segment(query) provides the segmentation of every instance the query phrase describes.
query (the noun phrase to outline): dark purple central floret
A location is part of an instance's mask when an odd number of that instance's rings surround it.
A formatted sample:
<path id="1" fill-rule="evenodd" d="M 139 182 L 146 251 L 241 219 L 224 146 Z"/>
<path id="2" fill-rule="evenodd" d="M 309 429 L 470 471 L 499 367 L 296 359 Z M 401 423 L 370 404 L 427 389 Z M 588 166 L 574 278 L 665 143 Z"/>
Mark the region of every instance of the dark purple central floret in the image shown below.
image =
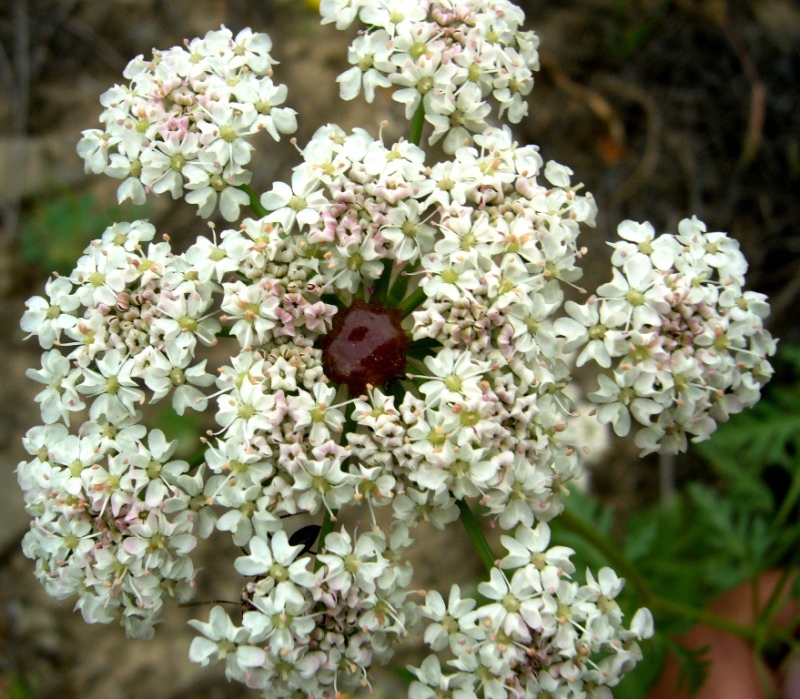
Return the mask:
<path id="1" fill-rule="evenodd" d="M 324 336 L 320 345 L 323 352 L 323 363 L 326 374 L 333 382 L 345 384 L 353 395 L 362 393 L 368 383 L 379 387 L 404 372 L 408 339 L 401 327 L 402 316 L 399 310 L 357 300 L 348 308 L 334 315 L 331 332 Z"/>

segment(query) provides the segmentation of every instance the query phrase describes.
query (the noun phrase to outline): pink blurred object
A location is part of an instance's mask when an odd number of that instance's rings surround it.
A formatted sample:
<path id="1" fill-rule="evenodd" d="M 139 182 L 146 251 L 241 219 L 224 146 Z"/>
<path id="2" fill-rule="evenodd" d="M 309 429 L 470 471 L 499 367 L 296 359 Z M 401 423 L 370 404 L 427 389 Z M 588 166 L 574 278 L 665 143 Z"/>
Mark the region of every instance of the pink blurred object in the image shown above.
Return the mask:
<path id="1" fill-rule="evenodd" d="M 751 645 L 741 638 L 699 623 L 685 636 L 677 640 L 685 647 L 693 650 L 708 647 L 706 658 L 710 663 L 705 682 L 693 699 L 767 699 L 767 689 L 778 693 L 781 699 L 800 699 L 800 657 L 789 656 L 778 672 L 773 672 L 762 662 L 758 668 Z M 741 624 L 752 625 L 755 617 L 752 584 L 745 583 L 721 596 L 708 607 L 708 611 Z M 679 668 L 674 657 L 668 654 L 660 680 L 649 694 L 649 699 L 688 699 L 692 697 L 684 686 L 679 689 Z M 762 609 L 780 578 L 781 570 L 766 572 L 759 578 L 757 588 L 758 608 Z M 773 617 L 775 625 L 788 624 L 797 613 L 798 605 L 797 600 L 788 600 Z"/>

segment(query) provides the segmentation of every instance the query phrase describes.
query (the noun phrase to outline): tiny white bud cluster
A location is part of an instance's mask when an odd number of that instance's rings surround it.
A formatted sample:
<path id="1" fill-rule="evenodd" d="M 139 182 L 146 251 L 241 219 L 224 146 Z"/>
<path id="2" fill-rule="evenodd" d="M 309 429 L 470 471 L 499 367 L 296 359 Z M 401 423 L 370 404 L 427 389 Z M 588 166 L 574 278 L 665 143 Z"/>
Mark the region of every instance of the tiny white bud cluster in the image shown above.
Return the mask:
<path id="1" fill-rule="evenodd" d="M 78 605 L 87 621 L 107 623 L 119 616 L 130 636 L 151 636 L 153 624 L 158 620 L 164 596 L 187 599 L 192 592 L 193 566 L 188 554 L 194 546 L 195 512 L 203 507 L 187 462 L 170 460 L 175 448 L 158 429 L 147 434 L 138 407 L 149 388 L 152 403 L 171 393 L 175 411 L 206 409 L 207 399 L 200 389 L 213 383 L 213 377 L 205 372 L 205 359 L 193 364 L 197 344 L 213 345 L 221 325 L 208 315 L 213 283 L 200 283 L 185 257 L 172 255 L 168 242 L 151 243 L 155 230 L 148 222 L 116 223 L 88 247 L 70 277 L 53 277 L 46 286 L 47 297 L 29 299 L 21 326 L 37 337 L 45 351 L 40 370 L 28 370 L 27 375 L 45 386 L 37 396 L 44 424 L 29 431 L 24 444 L 33 460 L 20 464 L 18 471 L 28 510 L 34 519 L 23 545 L 27 555 L 37 560 L 37 576 L 53 596 L 62 599 L 78 594 Z M 89 417 L 73 432 L 69 432 L 75 416 Z"/>
<path id="2" fill-rule="evenodd" d="M 376 87 L 401 86 L 393 92 L 393 99 L 405 105 L 407 119 L 412 117 L 420 106 L 424 106 L 425 118 L 434 127 L 429 141 L 432 145 L 443 137 L 445 153 L 454 153 L 458 147 L 471 143 L 474 135 L 485 130 L 492 109 L 488 101 L 490 97 L 499 105 L 498 116 L 516 124 L 527 114 L 528 106 L 526 98 L 533 86 L 533 72 L 539 68 L 538 38 L 532 31 L 520 31 L 525 16 L 518 7 L 506 0 L 322 0 L 320 7 L 324 23 L 336 23 L 337 28 L 344 29 L 358 19 L 369 28 L 352 42 L 348 57 L 353 67 L 338 77 L 341 97 L 346 100 L 355 98 L 363 88 L 366 100 L 372 103 Z"/>
<path id="3" fill-rule="evenodd" d="M 225 27 L 207 33 L 204 38 L 187 41 L 185 46 L 155 52 L 149 61 L 140 55 L 130 63 L 123 74 L 131 83 L 113 87 L 100 97 L 105 110 L 100 118 L 105 128 L 86 130 L 77 148 L 88 172 L 103 173 L 124 181 L 118 189 L 119 202 L 130 199 L 136 204 L 144 203 L 147 193 L 162 194 L 168 191 L 175 200 L 185 195 L 187 201 L 198 206 L 198 214 L 208 219 L 217 207 L 226 220 L 238 221 L 240 207 L 250 202 L 247 194 L 237 187 L 249 183 L 252 173 L 244 167 L 249 163 L 253 146 L 247 140 L 264 129 L 276 140 L 296 130 L 295 110 L 280 106 L 286 99 L 287 87 L 273 83 L 271 78 L 274 61 L 269 54 L 272 44 L 269 36 L 244 29 L 235 36 Z"/>
<path id="4" fill-rule="evenodd" d="M 688 434 L 696 441 L 708 439 L 718 423 L 756 403 L 773 370 L 767 358 L 775 354 L 776 343 L 762 323 L 770 311 L 764 295 L 743 290 L 746 262 L 736 241 L 719 232 L 707 233 L 705 224 L 694 218 L 680 221 L 677 234 L 656 235 L 651 225 L 626 221 L 619 226 L 621 241 L 613 244 L 614 281 L 599 286 L 597 294 L 582 306 L 568 301 L 565 307 L 570 317 L 557 320 L 556 329 L 566 340 L 565 351 L 580 350 L 578 365 L 592 359 L 605 369 L 614 365 L 612 376 L 600 375 L 600 389 L 589 397 L 599 405 L 599 421 L 612 425 L 617 435 L 627 435 L 633 420 L 642 426 L 634 437 L 643 455 L 651 452 L 674 453 L 686 450 Z"/>
<path id="5" fill-rule="evenodd" d="M 505 535 L 501 540 L 509 553 L 490 573 L 490 581 L 479 584 L 479 591 L 488 601 L 477 608 L 474 600 L 462 599 L 459 587 L 453 584 L 447 605 L 439 593 L 429 592 L 421 612 L 429 620 L 423 640 L 435 651 L 450 651 L 449 672 L 443 671 L 438 655 L 427 656 L 419 668 L 411 668 L 418 679 L 410 687 L 409 699 L 427 699 L 452 693 L 464 699 L 506 699 L 510 697 L 574 697 L 611 696 L 607 688 L 615 686 L 642 657 L 637 641 L 653 636 L 653 617 L 646 608 L 637 611 L 628 630 L 622 624 L 622 613 L 615 599 L 625 584 L 609 567 L 601 569 L 596 579 L 587 569 L 587 583 L 581 586 L 569 578 L 576 568 L 569 559 L 575 552 L 563 546 L 548 547 L 551 530 L 542 522 L 534 529 L 520 527 L 513 538 Z M 513 569 L 510 579 L 505 571 Z"/>
<path id="6" fill-rule="evenodd" d="M 262 691 L 263 698 L 280 699 L 300 693 L 304 696 L 330 696 L 331 686 L 340 692 L 350 692 L 369 684 L 368 671 L 374 662 L 386 662 L 391 658 L 393 645 L 408 635 L 407 628 L 418 618 L 417 605 L 406 601 L 412 570 L 408 565 L 397 566 L 386 559 L 400 554 L 401 537 L 393 536 L 391 543 L 382 532 L 361 534 L 354 539 L 344 530 L 327 535 L 323 553 L 317 557 L 321 565 L 314 571 L 309 570 L 310 557 L 301 555 L 302 546 L 290 546 L 285 532 L 279 532 L 269 541 L 256 537 L 250 543 L 250 554 L 235 561 L 238 572 L 254 578 L 244 590 L 245 611 L 238 627 L 219 605 L 212 610 L 209 622 L 189 622 L 203 634 L 192 642 L 189 658 L 203 665 L 224 660 L 228 677 Z"/>

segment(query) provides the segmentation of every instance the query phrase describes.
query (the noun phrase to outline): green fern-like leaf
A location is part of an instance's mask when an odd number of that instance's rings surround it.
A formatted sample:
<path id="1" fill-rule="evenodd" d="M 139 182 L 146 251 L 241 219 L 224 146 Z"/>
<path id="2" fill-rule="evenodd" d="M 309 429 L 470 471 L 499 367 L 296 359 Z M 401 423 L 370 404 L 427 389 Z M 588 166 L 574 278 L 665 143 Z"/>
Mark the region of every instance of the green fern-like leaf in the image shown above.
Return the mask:
<path id="1" fill-rule="evenodd" d="M 776 359 L 776 383 L 768 386 L 761 401 L 754 408 L 732 417 L 731 421 L 721 425 L 709 441 L 697 445 L 697 450 L 716 470 L 722 478 L 728 496 L 754 514 L 769 516 L 777 510 L 784 495 L 767 486 L 764 475 L 769 468 L 785 471 L 784 481 L 794 482 L 800 475 L 800 346 L 783 345 Z"/>

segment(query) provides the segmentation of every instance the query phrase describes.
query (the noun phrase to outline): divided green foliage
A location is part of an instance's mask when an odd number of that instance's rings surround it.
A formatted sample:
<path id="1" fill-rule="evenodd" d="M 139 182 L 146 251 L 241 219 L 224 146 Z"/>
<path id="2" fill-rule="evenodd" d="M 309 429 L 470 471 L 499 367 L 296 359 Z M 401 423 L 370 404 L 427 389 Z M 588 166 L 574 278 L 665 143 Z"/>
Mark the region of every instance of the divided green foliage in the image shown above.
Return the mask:
<path id="1" fill-rule="evenodd" d="M 656 682 L 661 672 L 666 652 L 670 652 L 678 663 L 681 675 L 681 684 L 691 693 L 696 692 L 702 684 L 709 664 L 705 657 L 707 651 L 706 647 L 695 650 L 687 649 L 670 639 L 664 633 L 658 633 L 654 638 L 641 644 L 644 657 L 632 672 L 628 673 L 622 681 L 614 690 L 614 699 L 646 699 L 650 689 Z"/>
<path id="2" fill-rule="evenodd" d="M 614 511 L 590 494 L 578 491 L 571 494 L 566 500 L 567 509 L 590 526 L 598 534 L 611 541 L 619 541 L 620 553 L 639 570 L 654 593 L 693 606 L 703 606 L 716 590 L 716 586 L 709 585 L 706 581 L 705 531 L 698 523 L 691 503 L 681 498 L 672 508 L 649 507 L 627 518 L 616 527 Z M 571 547 L 593 572 L 604 566 L 615 566 L 600 552 L 580 537 L 564 529 L 557 518 L 551 523 L 554 543 Z M 644 603 L 636 594 L 632 585 L 628 583 L 621 598 L 625 614 L 631 614 Z M 687 630 L 688 626 L 680 621 L 669 620 L 668 626 L 659 623 L 658 631 L 678 632 Z M 576 579 L 583 581 L 585 571 L 577 570 Z"/>
<path id="3" fill-rule="evenodd" d="M 800 499 L 800 346 L 782 346 L 775 361 L 776 377 L 767 387 L 761 401 L 752 409 L 735 416 L 727 423 L 721 425 L 710 441 L 698 445 L 698 450 L 720 476 L 726 498 L 744 515 L 751 519 L 750 541 L 761 554 L 763 569 L 785 564 L 790 560 L 796 560 L 797 543 L 800 539 L 800 525 L 798 521 L 798 503 Z M 766 527 L 759 542 L 753 539 L 759 535 L 755 527 Z"/>
<path id="4" fill-rule="evenodd" d="M 697 649 L 689 649 L 673 641 L 668 641 L 668 649 L 675 658 L 679 666 L 681 679 L 679 685 L 688 690 L 692 694 L 696 693 L 702 685 L 709 667 L 709 662 L 705 657 L 708 651 L 707 646 Z"/>
<path id="5" fill-rule="evenodd" d="M 721 495 L 711 488 L 698 484 L 690 484 L 688 492 L 695 529 L 702 533 L 701 541 L 704 551 L 703 579 L 711 591 L 716 593 L 733 587 L 753 577 L 766 568 L 765 557 L 771 546 L 767 518 L 749 510 L 746 503 Z"/>
<path id="6" fill-rule="evenodd" d="M 758 471 L 771 464 L 776 464 L 789 469 L 796 469 L 800 459 L 800 346 L 782 345 L 776 359 L 776 378 L 766 387 L 762 400 L 752 409 L 736 415 L 727 423 L 721 424 L 711 441 L 697 445 L 700 453 L 722 473 L 725 478 L 737 482 L 737 474 Z"/>
<path id="7" fill-rule="evenodd" d="M 0 696 L 10 699 L 32 699 L 40 694 L 38 690 L 41 683 L 36 677 L 30 678 L 14 673 L 5 673 L 0 673 Z"/>

